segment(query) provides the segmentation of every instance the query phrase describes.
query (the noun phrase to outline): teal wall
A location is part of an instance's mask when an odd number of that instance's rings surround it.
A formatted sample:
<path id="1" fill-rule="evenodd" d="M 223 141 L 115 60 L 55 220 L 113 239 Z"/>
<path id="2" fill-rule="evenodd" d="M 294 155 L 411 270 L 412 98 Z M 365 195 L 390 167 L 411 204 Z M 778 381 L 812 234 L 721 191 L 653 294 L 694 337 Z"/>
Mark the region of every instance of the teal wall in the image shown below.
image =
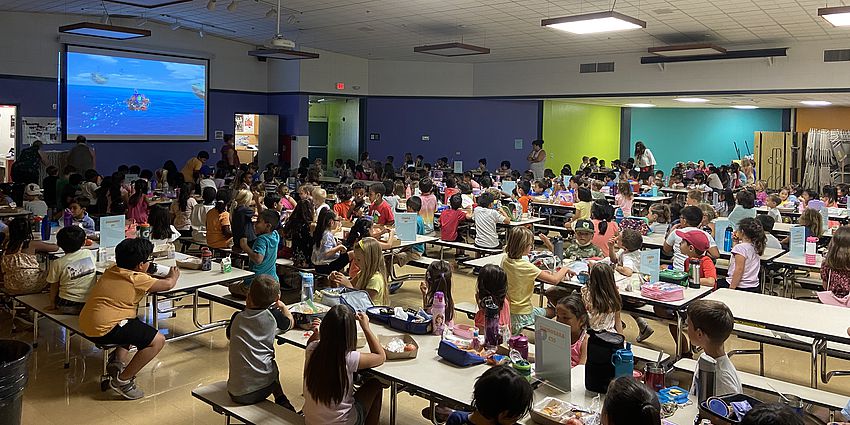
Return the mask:
<path id="1" fill-rule="evenodd" d="M 716 164 L 729 163 L 734 159 L 738 159 L 733 142 L 737 143 L 742 156 L 748 154 L 744 142 L 749 148 L 749 152 L 753 152 L 753 139 L 755 131 L 782 131 L 782 109 L 766 109 L 746 110 L 711 108 L 632 108 L 631 113 L 631 124 L 630 151 L 633 155 L 635 142 L 641 140 L 652 152 L 658 164 L 657 168 L 668 174 L 676 162 L 696 161 L 701 159 L 708 163 L 712 162 Z"/>

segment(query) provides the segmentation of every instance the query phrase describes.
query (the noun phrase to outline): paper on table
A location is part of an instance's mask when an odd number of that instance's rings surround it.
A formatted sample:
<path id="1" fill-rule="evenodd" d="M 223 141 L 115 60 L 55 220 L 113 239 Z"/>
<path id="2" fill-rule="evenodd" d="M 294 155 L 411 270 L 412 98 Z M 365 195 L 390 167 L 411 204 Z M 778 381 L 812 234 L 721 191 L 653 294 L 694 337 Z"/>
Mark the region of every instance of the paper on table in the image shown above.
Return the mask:
<path id="1" fill-rule="evenodd" d="M 535 321 L 535 374 L 538 379 L 544 379 L 557 388 L 566 392 L 571 391 L 571 363 L 565 360 L 571 357 L 571 330 L 569 326 L 538 315 Z"/>
<path id="2" fill-rule="evenodd" d="M 654 283 L 659 281 L 660 261 L 660 249 L 652 249 L 641 251 L 640 273 L 649 276 L 649 282 Z"/>
<path id="3" fill-rule="evenodd" d="M 417 213 L 395 213 L 395 219 L 396 235 L 400 241 L 416 241 L 416 227 L 417 219 L 416 221 Z"/>
<path id="4" fill-rule="evenodd" d="M 790 238 L 789 255 L 792 257 L 803 257 L 805 249 L 805 227 L 800 225 L 796 225 L 791 227 L 790 232 Z"/>
<path id="5" fill-rule="evenodd" d="M 124 239 L 125 239 L 125 217 L 123 216 L 108 216 L 100 218 L 100 246 L 105 247 L 114 247 Z"/>

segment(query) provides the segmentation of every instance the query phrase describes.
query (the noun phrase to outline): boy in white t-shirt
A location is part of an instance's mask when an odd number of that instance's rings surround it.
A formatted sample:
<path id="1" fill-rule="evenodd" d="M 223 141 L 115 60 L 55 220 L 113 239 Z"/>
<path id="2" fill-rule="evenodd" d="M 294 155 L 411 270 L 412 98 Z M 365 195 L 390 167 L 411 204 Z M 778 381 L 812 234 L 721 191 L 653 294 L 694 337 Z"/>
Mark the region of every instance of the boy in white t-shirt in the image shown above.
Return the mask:
<path id="1" fill-rule="evenodd" d="M 622 229 L 619 235 L 615 238 L 611 238 L 608 242 L 610 260 L 614 266 L 615 271 L 627 277 L 631 277 L 635 273 L 640 273 L 641 255 L 640 249 L 643 242 L 642 235 L 638 232 L 632 229 Z M 642 342 L 651 336 L 655 332 L 644 318 L 635 316 L 634 319 L 638 325 L 639 335 L 636 342 Z"/>
<path id="2" fill-rule="evenodd" d="M 47 215 L 48 209 L 46 202 L 42 199 L 43 191 L 36 183 L 30 183 L 25 187 L 24 196 L 23 208 L 31 213 L 36 217 L 43 217 Z"/>
<path id="3" fill-rule="evenodd" d="M 498 248 L 500 244 L 497 231 L 497 224 L 502 223 L 506 224 L 510 223 L 510 218 L 505 212 L 500 209 L 497 210 L 492 208 L 494 200 L 490 193 L 486 192 L 478 197 L 478 205 L 473 212 L 473 216 L 476 232 L 475 241 L 475 245 L 482 248 Z"/>
<path id="4" fill-rule="evenodd" d="M 685 267 L 684 264 L 688 257 L 680 251 L 680 246 L 682 239 L 678 236 L 676 231 L 671 231 L 666 239 L 662 249 L 665 254 L 669 255 L 673 254 L 673 265 L 675 270 L 684 271 Z M 685 206 L 680 212 L 680 218 L 681 222 L 678 228 L 672 230 L 688 231 L 694 229 L 700 230 L 698 228 L 703 218 L 703 212 L 699 207 L 693 206 Z M 719 251 L 713 237 L 709 234 L 703 231 L 707 236 L 709 243 L 709 248 L 706 252 L 711 258 L 715 259 L 719 257 Z"/>
<path id="5" fill-rule="evenodd" d="M 716 373 L 714 394 L 718 395 L 742 393 L 742 386 L 735 367 L 729 358 L 725 350 L 724 343 L 731 334 L 734 324 L 734 319 L 730 309 L 723 302 L 701 299 L 693 302 L 687 309 L 688 336 L 694 345 L 702 347 L 705 351 L 700 355 L 700 360 L 704 359 L 715 363 Z M 699 378 L 699 361 L 698 361 L 690 391 L 694 395 L 698 394 Z"/>
<path id="6" fill-rule="evenodd" d="M 56 237 L 58 246 L 64 251 L 65 255 L 51 262 L 46 280 L 50 287 L 50 304 L 48 309 L 57 311 L 62 314 L 79 315 L 88 297 L 89 292 L 96 281 L 96 258 L 93 250 L 83 248 L 86 238 L 86 232 L 79 226 L 69 226 L 59 230 Z"/>

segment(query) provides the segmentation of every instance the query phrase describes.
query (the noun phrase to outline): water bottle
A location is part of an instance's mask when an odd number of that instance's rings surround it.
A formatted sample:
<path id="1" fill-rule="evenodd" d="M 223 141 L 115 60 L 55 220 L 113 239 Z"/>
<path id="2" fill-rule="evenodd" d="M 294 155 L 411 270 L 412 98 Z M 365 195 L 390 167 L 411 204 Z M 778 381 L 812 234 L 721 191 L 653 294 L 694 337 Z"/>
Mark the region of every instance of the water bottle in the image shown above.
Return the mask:
<path id="1" fill-rule="evenodd" d="M 483 301 L 485 308 L 485 347 L 489 348 L 497 346 L 501 344 L 501 336 L 499 324 L 499 314 L 500 310 L 491 297 L 486 297 Z"/>
<path id="2" fill-rule="evenodd" d="M 689 275 L 688 283 L 690 288 L 699 289 L 700 287 L 700 259 L 689 259 Z"/>
<path id="3" fill-rule="evenodd" d="M 201 271 L 210 271 L 212 266 L 211 267 L 212 261 L 212 253 L 208 247 L 203 247 L 201 251 Z"/>
<path id="4" fill-rule="evenodd" d="M 624 217 L 623 209 L 618 207 L 615 212 L 615 220 L 618 225 L 622 220 Z"/>
<path id="5" fill-rule="evenodd" d="M 559 237 L 552 237 L 551 241 L 553 245 L 553 254 L 560 260 L 564 260 L 564 252 L 563 254 L 564 246 L 564 242 L 563 238 Z"/>
<path id="6" fill-rule="evenodd" d="M 631 343 L 626 342 L 625 348 L 617 350 L 612 356 L 612 363 L 614 367 L 614 371 L 615 377 L 619 377 L 623 376 L 632 377 L 634 368 L 634 357 L 631 348 Z"/>
<path id="7" fill-rule="evenodd" d="M 701 403 L 710 397 L 714 396 L 716 392 L 716 362 L 714 359 L 707 356 L 700 356 L 698 363 L 699 372 L 696 381 L 698 401 Z"/>
<path id="8" fill-rule="evenodd" d="M 73 216 L 70 210 L 66 208 L 63 213 L 63 227 L 69 227 L 73 225 Z"/>
<path id="9" fill-rule="evenodd" d="M 313 291 L 314 287 L 314 277 L 312 273 L 300 272 L 302 285 L 301 288 L 301 302 L 305 302 L 312 303 L 314 295 Z"/>
<path id="10" fill-rule="evenodd" d="M 433 303 L 431 308 L 432 322 L 432 333 L 435 335 L 443 335 L 446 326 L 445 319 L 445 310 L 446 306 L 444 293 L 438 290 L 434 295 Z"/>
<path id="11" fill-rule="evenodd" d="M 817 258 L 817 246 L 818 238 L 809 236 L 811 237 L 806 238 L 805 247 L 805 263 L 808 265 L 815 265 Z"/>
<path id="12" fill-rule="evenodd" d="M 724 251 L 727 252 L 731 252 L 731 251 L 733 244 L 733 230 L 731 226 L 731 225 L 725 229 L 724 236 Z"/>
<path id="13" fill-rule="evenodd" d="M 45 215 L 41 222 L 41 237 L 43 241 L 49 240 L 51 235 L 51 227 L 49 217 L 48 215 Z"/>

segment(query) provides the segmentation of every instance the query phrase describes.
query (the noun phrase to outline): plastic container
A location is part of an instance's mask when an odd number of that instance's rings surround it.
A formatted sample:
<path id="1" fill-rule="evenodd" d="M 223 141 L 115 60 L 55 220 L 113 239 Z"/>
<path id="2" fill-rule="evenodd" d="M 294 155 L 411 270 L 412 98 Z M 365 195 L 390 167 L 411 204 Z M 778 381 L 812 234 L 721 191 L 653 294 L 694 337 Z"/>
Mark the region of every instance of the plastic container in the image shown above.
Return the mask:
<path id="1" fill-rule="evenodd" d="M 146 239 L 150 240 L 151 236 L 151 228 L 149 224 L 145 223 L 142 223 L 137 226 L 137 237 L 139 238 Z"/>
<path id="2" fill-rule="evenodd" d="M 66 208 L 63 213 L 63 227 L 69 227 L 73 225 L 73 216 L 70 210 Z"/>
<path id="3" fill-rule="evenodd" d="M 687 390 L 677 386 L 670 387 L 664 388 L 658 391 L 658 395 L 660 403 L 665 404 L 663 403 L 674 402 L 678 404 L 683 404 L 687 403 L 689 394 Z"/>
<path id="4" fill-rule="evenodd" d="M 384 336 L 379 337 L 379 342 L 385 349 L 386 356 L 387 360 L 412 359 L 417 357 L 419 346 L 411 336 L 407 335 L 396 336 L 398 337 Z M 400 352 L 395 352 L 387 350 L 387 344 L 396 338 L 400 338 L 406 346 L 411 346 L 416 347 L 412 350 L 407 350 Z"/>
<path id="5" fill-rule="evenodd" d="M 17 425 L 21 424 L 23 394 L 28 378 L 28 360 L 32 351 L 32 347 L 24 342 L 14 340 L 2 339 L 0 343 L 0 424 L 7 425 Z"/>
<path id="6" fill-rule="evenodd" d="M 491 297 L 487 297 L 484 299 L 485 311 L 485 347 L 494 347 L 500 345 L 503 341 L 500 333 L 499 324 L 499 307 L 495 305 L 495 304 Z"/>
<path id="7" fill-rule="evenodd" d="M 712 424 L 717 425 L 729 425 L 742 423 L 736 418 L 735 418 L 733 413 L 731 418 L 712 411 L 708 406 L 707 401 L 699 403 L 700 417 L 710 419 Z M 718 399 L 724 402 L 728 405 L 732 402 L 747 401 L 753 407 L 763 403 L 761 401 L 745 394 L 732 394 L 717 397 L 713 397 L 709 400 L 714 400 Z"/>
<path id="8" fill-rule="evenodd" d="M 733 243 L 733 230 L 731 226 L 731 225 L 725 229 L 724 234 L 724 246 L 723 248 L 725 252 L 731 252 L 732 247 Z"/>
<path id="9" fill-rule="evenodd" d="M 51 233 L 51 226 L 49 218 L 46 214 L 41 221 L 41 237 L 42 241 L 46 241 L 50 239 Z"/>
<path id="10" fill-rule="evenodd" d="M 203 247 L 201 251 L 201 271 L 210 271 L 212 267 L 212 253 L 209 248 Z"/>
<path id="11" fill-rule="evenodd" d="M 815 237 L 807 237 L 805 245 L 805 263 L 808 265 L 815 265 L 817 257 L 817 245 L 818 239 Z"/>
<path id="12" fill-rule="evenodd" d="M 314 295 L 313 291 L 314 287 L 314 281 L 313 274 L 306 272 L 300 272 L 301 278 L 301 302 L 314 302 Z"/>
<path id="13" fill-rule="evenodd" d="M 528 338 L 523 335 L 519 335 L 509 338 L 508 343 L 509 347 L 519 352 L 523 359 L 528 359 Z"/>
<path id="14" fill-rule="evenodd" d="M 445 310 L 446 306 L 445 301 L 445 296 L 443 292 L 437 291 L 434 295 L 433 303 L 431 308 L 432 322 L 432 333 L 435 335 L 442 335 L 445 329 Z"/>

